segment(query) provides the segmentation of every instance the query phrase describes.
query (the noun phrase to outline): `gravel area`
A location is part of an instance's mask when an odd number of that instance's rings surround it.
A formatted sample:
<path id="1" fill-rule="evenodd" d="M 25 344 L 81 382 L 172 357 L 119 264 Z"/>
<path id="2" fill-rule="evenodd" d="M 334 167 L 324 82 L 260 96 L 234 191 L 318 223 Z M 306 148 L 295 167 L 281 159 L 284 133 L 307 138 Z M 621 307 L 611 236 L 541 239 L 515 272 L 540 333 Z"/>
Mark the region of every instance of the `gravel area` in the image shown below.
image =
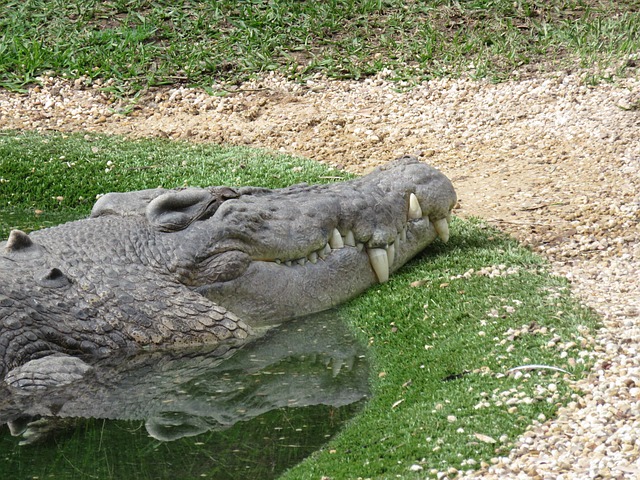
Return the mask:
<path id="1" fill-rule="evenodd" d="M 164 88 L 148 92 L 134 104 L 112 98 L 86 79 L 69 81 L 47 78 L 23 95 L 0 90 L 0 128 L 98 132 L 250 145 L 313 158 L 355 172 L 362 172 L 404 153 L 417 154 L 446 173 L 455 183 L 460 199 L 456 215 L 483 217 L 549 258 L 556 272 L 570 278 L 575 293 L 602 315 L 604 327 L 595 335 L 596 363 L 589 376 L 575 385 L 586 393 L 562 408 L 556 418 L 538 421 L 520 438 L 508 456 L 474 467 L 474 472 L 430 472 L 441 478 L 538 478 L 543 479 L 640 478 L 640 345 L 640 68 L 619 81 L 590 87 L 585 81 L 590 72 L 565 72 L 495 85 L 471 80 L 433 80 L 403 93 L 385 79 L 388 72 L 362 82 L 336 82 L 318 78 L 300 86 L 273 75 L 238 87 L 213 86 L 219 97 L 188 88 Z"/>

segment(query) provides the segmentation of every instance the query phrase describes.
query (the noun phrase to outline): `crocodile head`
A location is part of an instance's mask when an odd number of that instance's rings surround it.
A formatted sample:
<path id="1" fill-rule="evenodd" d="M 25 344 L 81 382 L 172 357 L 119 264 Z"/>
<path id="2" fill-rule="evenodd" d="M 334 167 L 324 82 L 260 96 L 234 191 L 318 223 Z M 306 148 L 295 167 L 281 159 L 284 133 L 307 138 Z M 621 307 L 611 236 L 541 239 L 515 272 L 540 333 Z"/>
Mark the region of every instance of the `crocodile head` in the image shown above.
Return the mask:
<path id="1" fill-rule="evenodd" d="M 449 237 L 448 222 L 457 197 L 449 180 L 441 173 L 411 157 L 403 157 L 358 179 L 327 185 L 298 185 L 282 189 L 212 187 L 170 190 L 158 189 L 104 195 L 95 205 L 90 218 L 27 234 L 14 230 L 7 241 L 0 244 L 0 376 L 30 361 L 30 366 L 17 372 L 31 382 L 48 369 L 72 378 L 85 367 L 74 360 L 59 359 L 58 354 L 105 356 L 117 349 L 151 345 L 208 343 L 226 340 L 243 342 L 253 327 L 278 324 L 289 319 L 328 309 L 356 296 L 370 286 L 387 280 L 392 273 L 438 237 L 445 242 Z M 38 360 L 50 356 L 51 362 Z"/>
<path id="2" fill-rule="evenodd" d="M 169 231 L 180 230 L 179 254 L 169 268 L 178 274 L 181 282 L 253 324 L 278 323 L 286 319 L 327 309 L 352 298 L 375 283 L 387 281 L 390 274 L 423 249 L 437 237 L 446 242 L 449 235 L 448 222 L 457 197 L 450 181 L 439 171 L 411 157 L 405 157 L 356 180 L 328 185 L 300 185 L 278 190 L 243 188 L 226 192 L 224 201 L 220 201 L 220 191 L 213 195 L 191 189 L 164 194 L 147 205 L 145 213 L 160 228 Z M 104 205 L 98 205 L 93 214 L 97 216 L 110 201 L 106 199 Z M 199 212 L 200 221 L 193 221 L 194 214 L 189 209 Z"/>

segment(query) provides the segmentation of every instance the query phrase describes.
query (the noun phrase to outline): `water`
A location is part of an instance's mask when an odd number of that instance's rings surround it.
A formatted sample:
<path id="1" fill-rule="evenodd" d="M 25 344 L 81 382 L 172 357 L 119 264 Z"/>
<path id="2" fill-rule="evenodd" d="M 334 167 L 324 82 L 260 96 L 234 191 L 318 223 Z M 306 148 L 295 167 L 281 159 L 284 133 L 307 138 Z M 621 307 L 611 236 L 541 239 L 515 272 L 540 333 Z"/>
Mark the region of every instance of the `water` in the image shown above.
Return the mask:
<path id="1" fill-rule="evenodd" d="M 0 389 L 0 424 L 12 423 L 13 437 L 6 426 L 0 427 L 0 478 L 31 479 L 181 479 L 212 478 L 217 479 L 274 478 L 319 448 L 361 408 L 368 395 L 368 369 L 363 349 L 334 311 L 286 323 L 254 342 L 232 350 L 207 348 L 147 353 L 125 358 L 111 358 L 96 364 L 93 371 L 82 381 L 41 394 L 25 395 Z"/>

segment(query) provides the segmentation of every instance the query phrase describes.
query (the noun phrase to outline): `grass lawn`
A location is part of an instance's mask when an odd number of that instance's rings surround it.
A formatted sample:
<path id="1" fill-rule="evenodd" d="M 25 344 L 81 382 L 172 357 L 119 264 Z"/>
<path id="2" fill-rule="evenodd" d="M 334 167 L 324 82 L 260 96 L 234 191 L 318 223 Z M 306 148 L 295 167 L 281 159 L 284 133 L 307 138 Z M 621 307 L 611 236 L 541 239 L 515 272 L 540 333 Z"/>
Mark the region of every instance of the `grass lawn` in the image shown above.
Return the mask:
<path id="1" fill-rule="evenodd" d="M 597 318 L 572 298 L 566 281 L 550 275 L 544 261 L 501 233 L 478 221 L 454 220 L 449 243 L 436 242 L 383 285 L 378 285 L 340 309 L 350 328 L 365 342 L 371 366 L 372 397 L 363 411 L 323 449 L 283 475 L 285 479 L 352 478 L 420 478 L 451 469 L 470 469 L 508 450 L 512 442 L 531 422 L 552 416 L 557 408 L 579 393 L 571 387 L 589 366 L 588 350 Z M 230 148 L 155 140 L 128 141 L 121 138 L 79 134 L 73 135 L 4 132 L 0 133 L 0 231 L 3 238 L 12 227 L 31 229 L 86 215 L 96 195 L 104 192 L 166 186 L 225 184 L 278 187 L 297 182 L 329 182 L 346 174 L 310 161 L 243 148 Z M 510 369 L 527 365 L 541 365 L 563 369 L 566 373 L 544 368 L 507 373 Z"/>
<path id="2" fill-rule="evenodd" d="M 620 58 L 640 50 L 640 13 L 637 0 L 468 0 L 464 1 L 350 0 L 308 1 L 290 0 L 214 1 L 120 0 L 0 0 L 0 86 L 20 90 L 44 73 L 67 76 L 112 79 L 109 89 L 118 94 L 130 95 L 149 86 L 180 83 L 208 87 L 220 80 L 239 82 L 259 72 L 277 71 L 299 79 L 318 73 L 335 78 L 359 79 L 390 68 L 397 79 L 412 82 L 427 78 L 468 74 L 475 78 L 507 79 L 524 66 L 530 73 L 560 68 L 599 67 L 596 80 L 620 73 L 629 65 Z"/>

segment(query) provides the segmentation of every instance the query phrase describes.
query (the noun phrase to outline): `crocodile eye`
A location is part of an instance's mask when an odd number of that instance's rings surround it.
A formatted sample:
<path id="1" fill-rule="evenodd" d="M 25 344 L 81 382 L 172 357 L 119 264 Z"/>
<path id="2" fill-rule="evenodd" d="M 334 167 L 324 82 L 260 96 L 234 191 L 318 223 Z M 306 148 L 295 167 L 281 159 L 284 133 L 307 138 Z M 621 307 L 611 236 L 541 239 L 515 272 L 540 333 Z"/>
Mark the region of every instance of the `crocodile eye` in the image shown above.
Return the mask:
<path id="1" fill-rule="evenodd" d="M 66 276 L 60 269 L 56 268 L 52 268 L 47 272 L 42 275 L 36 280 L 38 284 L 44 287 L 53 288 L 59 288 L 67 286 L 71 284 L 71 279 Z"/>

